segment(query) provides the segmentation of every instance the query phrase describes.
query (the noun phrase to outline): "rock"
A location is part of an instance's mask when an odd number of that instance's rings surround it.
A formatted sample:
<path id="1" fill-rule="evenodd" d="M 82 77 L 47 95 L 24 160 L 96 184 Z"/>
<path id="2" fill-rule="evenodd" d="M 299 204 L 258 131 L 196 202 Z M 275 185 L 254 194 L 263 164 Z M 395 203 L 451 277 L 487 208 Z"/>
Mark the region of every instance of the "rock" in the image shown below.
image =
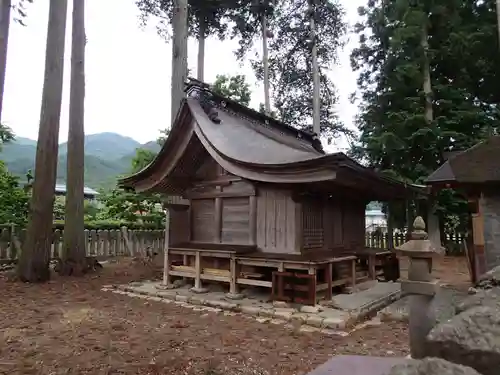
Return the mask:
<path id="1" fill-rule="evenodd" d="M 458 314 L 472 308 L 479 306 L 486 306 L 500 309 L 500 287 L 495 287 L 493 288 L 484 290 L 484 289 L 477 290 L 477 293 L 469 296 L 460 302 L 458 302 L 456 308 Z"/>
<path id="2" fill-rule="evenodd" d="M 304 305 L 300 307 L 300 312 L 305 313 L 310 313 L 314 314 L 318 313 L 324 309 L 320 306 L 318 305 L 314 306 Z"/>
<path id="3" fill-rule="evenodd" d="M 477 288 L 486 289 L 488 289 L 496 286 L 500 286 L 500 266 L 498 266 L 482 275 L 476 285 Z"/>
<path id="4" fill-rule="evenodd" d="M 473 295 L 477 293 L 478 291 L 479 290 L 473 287 L 469 287 L 468 290 L 468 294 Z"/>
<path id="5" fill-rule="evenodd" d="M 427 348 L 429 356 L 442 358 L 452 362 L 471 367 L 484 375 L 492 375 L 497 374 L 500 367 L 500 310 L 485 306 L 472 308 L 457 315 L 448 321 L 440 324 L 433 328 L 427 337 L 428 343 Z"/>
<path id="6" fill-rule="evenodd" d="M 272 302 L 273 306 L 273 307 L 278 308 L 290 308 L 290 304 L 284 301 L 277 301 L 277 300 Z"/>
<path id="7" fill-rule="evenodd" d="M 426 358 L 422 360 L 413 360 L 411 359 L 403 363 L 394 366 L 387 375 L 481 375 L 474 369 L 446 361 L 439 358 Z"/>

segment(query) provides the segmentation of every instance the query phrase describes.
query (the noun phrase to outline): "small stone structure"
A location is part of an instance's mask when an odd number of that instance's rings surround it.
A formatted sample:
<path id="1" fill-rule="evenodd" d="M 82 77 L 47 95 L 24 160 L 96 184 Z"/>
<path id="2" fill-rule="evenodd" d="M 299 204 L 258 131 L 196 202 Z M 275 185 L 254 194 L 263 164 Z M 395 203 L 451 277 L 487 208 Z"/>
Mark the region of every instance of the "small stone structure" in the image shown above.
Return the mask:
<path id="1" fill-rule="evenodd" d="M 493 269 L 482 276 L 475 288 L 471 288 L 471 295 L 456 303 L 454 307 L 456 314 L 450 319 L 437 323 L 431 330 L 425 339 L 426 343 L 422 354 L 427 357 L 422 360 L 412 360 L 393 367 L 387 375 L 428 375 L 432 374 L 455 375 L 479 374 L 488 375 L 498 374 L 500 370 L 500 266 Z M 409 328 L 414 329 L 414 325 Z"/>
<path id="2" fill-rule="evenodd" d="M 432 260 L 439 250 L 433 247 L 425 230 L 425 223 L 421 217 L 417 217 L 413 224 L 414 230 L 409 241 L 396 249 L 398 255 L 409 257 L 409 261 L 408 280 L 403 280 L 401 284 L 403 293 L 410 293 L 410 314 L 409 318 L 410 332 L 410 344 L 411 354 L 413 358 L 421 358 L 425 357 L 426 336 L 435 324 L 435 318 L 430 307 L 435 294 L 438 287 L 437 280 L 433 280 L 431 275 L 432 267 Z"/>

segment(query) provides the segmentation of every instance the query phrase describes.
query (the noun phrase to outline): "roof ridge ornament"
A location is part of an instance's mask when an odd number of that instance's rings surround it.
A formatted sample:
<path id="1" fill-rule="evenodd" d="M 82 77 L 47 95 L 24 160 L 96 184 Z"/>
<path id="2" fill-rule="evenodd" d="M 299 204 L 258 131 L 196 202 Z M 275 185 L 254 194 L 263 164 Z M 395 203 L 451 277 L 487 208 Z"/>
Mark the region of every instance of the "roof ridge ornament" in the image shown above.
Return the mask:
<path id="1" fill-rule="evenodd" d="M 186 90 L 188 97 L 197 99 L 200 105 L 211 121 L 217 124 L 221 124 L 221 119 L 219 118 L 219 114 L 216 109 L 216 105 L 213 99 L 213 95 L 210 90 L 210 86 L 198 80 L 192 78 L 188 78 L 186 82 Z"/>

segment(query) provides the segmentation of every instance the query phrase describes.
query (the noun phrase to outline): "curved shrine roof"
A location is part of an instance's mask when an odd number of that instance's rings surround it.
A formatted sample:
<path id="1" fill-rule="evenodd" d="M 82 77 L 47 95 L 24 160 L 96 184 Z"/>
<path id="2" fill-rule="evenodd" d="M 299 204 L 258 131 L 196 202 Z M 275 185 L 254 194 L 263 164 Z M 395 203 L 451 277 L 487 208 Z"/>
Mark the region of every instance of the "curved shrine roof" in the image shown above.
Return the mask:
<path id="1" fill-rule="evenodd" d="M 323 183 L 332 182 L 343 185 L 349 181 L 351 185 L 364 190 L 377 189 L 386 193 L 387 199 L 405 196 L 413 192 L 423 192 L 419 189 L 383 176 L 376 172 L 359 164 L 342 153 L 324 154 L 320 142 L 315 135 L 296 129 L 220 96 L 201 86 L 196 86 L 183 102 L 169 136 L 161 150 L 153 162 L 144 169 L 136 174 L 121 180 L 119 185 L 141 191 L 156 191 L 171 194 L 181 193 L 195 173 L 194 169 L 209 155 L 222 167 L 232 174 L 252 181 L 283 184 Z"/>

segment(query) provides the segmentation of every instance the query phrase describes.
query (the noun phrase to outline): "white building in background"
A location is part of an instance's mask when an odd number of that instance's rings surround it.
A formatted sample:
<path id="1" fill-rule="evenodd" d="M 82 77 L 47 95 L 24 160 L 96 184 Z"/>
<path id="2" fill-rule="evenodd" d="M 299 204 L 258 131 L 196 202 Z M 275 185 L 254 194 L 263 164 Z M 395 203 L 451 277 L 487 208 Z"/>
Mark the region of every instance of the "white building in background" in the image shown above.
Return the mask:
<path id="1" fill-rule="evenodd" d="M 387 222 L 385 214 L 379 209 L 374 209 L 370 210 L 365 210 L 365 227 L 367 232 L 371 232 L 379 228 L 385 233 L 387 230 Z"/>

